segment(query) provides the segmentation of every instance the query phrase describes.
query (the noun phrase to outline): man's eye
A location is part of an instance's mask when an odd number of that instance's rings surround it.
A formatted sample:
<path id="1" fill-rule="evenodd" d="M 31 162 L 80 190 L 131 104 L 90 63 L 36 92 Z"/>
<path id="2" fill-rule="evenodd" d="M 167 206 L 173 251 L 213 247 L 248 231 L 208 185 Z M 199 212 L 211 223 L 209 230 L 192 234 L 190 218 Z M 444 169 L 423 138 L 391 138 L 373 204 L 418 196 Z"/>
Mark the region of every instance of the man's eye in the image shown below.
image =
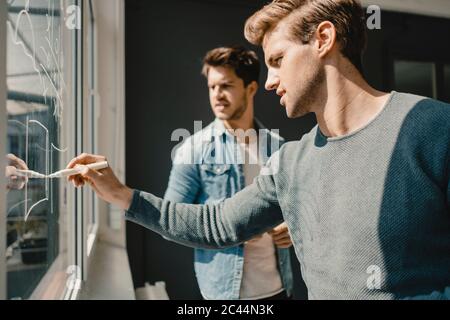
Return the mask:
<path id="1" fill-rule="evenodd" d="M 275 59 L 275 64 L 278 66 L 281 64 L 283 57 L 277 57 L 279 58 Z"/>

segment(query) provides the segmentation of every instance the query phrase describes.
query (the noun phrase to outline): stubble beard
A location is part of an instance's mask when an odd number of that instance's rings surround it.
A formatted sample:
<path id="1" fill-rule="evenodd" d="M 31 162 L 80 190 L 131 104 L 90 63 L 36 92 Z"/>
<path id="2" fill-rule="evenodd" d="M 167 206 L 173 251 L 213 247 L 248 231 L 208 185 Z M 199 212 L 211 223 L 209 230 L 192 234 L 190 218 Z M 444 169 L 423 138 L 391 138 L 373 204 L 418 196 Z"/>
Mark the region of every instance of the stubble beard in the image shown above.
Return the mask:
<path id="1" fill-rule="evenodd" d="M 310 80 L 304 81 L 297 98 L 294 103 L 294 107 L 290 118 L 297 118 L 305 115 L 313 111 L 312 107 L 316 104 L 319 99 L 319 95 L 322 87 L 325 81 L 325 72 L 323 68 L 319 64 L 311 73 Z"/>
<path id="2" fill-rule="evenodd" d="M 247 109 L 248 107 L 247 98 L 244 94 L 241 105 L 233 112 L 233 114 L 226 119 L 223 120 L 231 120 L 231 121 L 235 120 L 239 120 L 243 116 Z"/>

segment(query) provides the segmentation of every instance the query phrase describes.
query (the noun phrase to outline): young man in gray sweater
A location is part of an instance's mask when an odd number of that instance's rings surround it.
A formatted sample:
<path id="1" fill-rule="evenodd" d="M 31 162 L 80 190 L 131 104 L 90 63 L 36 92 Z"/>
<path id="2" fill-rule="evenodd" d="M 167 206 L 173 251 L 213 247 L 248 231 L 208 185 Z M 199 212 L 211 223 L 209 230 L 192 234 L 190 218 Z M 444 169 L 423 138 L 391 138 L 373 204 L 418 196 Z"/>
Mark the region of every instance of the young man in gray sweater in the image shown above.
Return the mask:
<path id="1" fill-rule="evenodd" d="M 450 106 L 434 100 L 403 93 L 382 93 L 369 86 L 361 74 L 361 57 L 366 41 L 364 13 L 357 0 L 278 0 L 264 7 L 247 21 L 245 31 L 248 41 L 263 46 L 269 71 L 265 89 L 276 90 L 290 119 L 313 111 L 319 124 L 299 141 L 287 143 L 271 159 L 267 167 L 252 184 L 231 198 L 214 205 L 197 205 L 175 204 L 158 198 L 151 194 L 131 189 L 120 183 L 110 169 L 95 171 L 82 166 L 82 175 L 71 178 L 77 187 L 88 181 L 100 197 L 126 210 L 127 218 L 184 245 L 209 248 L 233 246 L 286 221 L 311 299 L 442 299 L 450 297 L 450 186 L 449 182 L 450 134 Z M 104 157 L 84 154 L 70 162 L 69 167 L 104 160 Z"/>

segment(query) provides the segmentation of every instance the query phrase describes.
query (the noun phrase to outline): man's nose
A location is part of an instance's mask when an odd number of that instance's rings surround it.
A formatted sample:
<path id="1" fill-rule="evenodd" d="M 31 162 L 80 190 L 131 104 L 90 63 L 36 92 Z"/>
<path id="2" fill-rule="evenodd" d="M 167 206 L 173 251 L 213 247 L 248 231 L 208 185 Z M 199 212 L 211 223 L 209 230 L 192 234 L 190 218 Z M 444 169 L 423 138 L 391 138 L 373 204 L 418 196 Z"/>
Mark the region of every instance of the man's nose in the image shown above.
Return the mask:
<path id="1" fill-rule="evenodd" d="M 278 89 L 279 84 L 279 78 L 277 74 L 272 70 L 269 69 L 267 79 L 265 85 L 265 89 L 269 91 Z"/>
<path id="2" fill-rule="evenodd" d="M 213 97 L 217 99 L 218 100 L 222 99 L 223 97 L 223 90 L 220 89 L 222 88 L 216 87 L 213 92 Z"/>

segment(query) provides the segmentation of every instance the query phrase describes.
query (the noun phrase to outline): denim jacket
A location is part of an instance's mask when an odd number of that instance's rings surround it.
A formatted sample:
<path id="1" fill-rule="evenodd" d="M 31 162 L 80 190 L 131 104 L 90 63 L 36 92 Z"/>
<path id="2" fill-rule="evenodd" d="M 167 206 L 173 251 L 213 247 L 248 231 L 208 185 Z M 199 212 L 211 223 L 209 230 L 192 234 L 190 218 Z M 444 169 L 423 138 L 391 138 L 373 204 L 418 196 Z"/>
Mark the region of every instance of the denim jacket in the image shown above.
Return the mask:
<path id="1" fill-rule="evenodd" d="M 245 187 L 245 180 L 242 162 L 233 161 L 232 155 L 242 156 L 231 140 L 235 138 L 227 132 L 221 120 L 217 119 L 207 127 L 188 138 L 175 153 L 173 166 L 164 199 L 179 203 L 200 204 L 216 203 L 232 196 Z M 202 294 L 205 299 L 235 300 L 239 299 L 243 271 L 244 257 L 244 244 L 220 250 L 202 249 L 195 249 L 195 270 L 199 286 Z M 264 151 L 259 153 L 260 157 L 264 164 L 274 152 L 278 151 L 284 141 L 279 135 L 263 128 L 259 121 L 255 120 L 256 127 L 259 132 L 259 145 L 267 146 Z M 280 274 L 284 288 L 289 296 L 291 296 L 293 287 L 293 280 L 289 249 L 277 249 L 276 252 Z"/>

